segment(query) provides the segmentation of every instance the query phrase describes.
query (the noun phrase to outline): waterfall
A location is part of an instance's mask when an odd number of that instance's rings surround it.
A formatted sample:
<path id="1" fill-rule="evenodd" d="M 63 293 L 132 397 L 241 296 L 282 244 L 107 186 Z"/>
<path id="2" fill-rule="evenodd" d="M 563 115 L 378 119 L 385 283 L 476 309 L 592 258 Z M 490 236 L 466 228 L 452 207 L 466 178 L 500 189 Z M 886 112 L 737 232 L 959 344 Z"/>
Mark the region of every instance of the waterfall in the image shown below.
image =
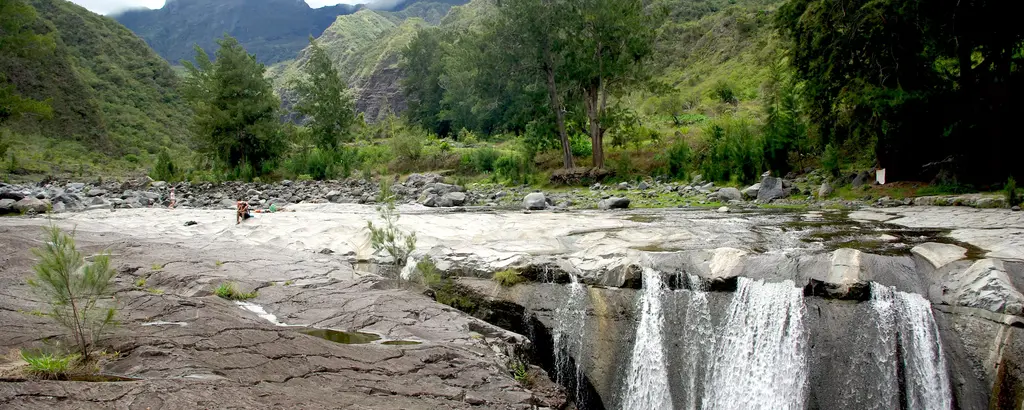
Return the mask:
<path id="1" fill-rule="evenodd" d="M 804 308 L 802 291 L 791 280 L 773 284 L 739 277 L 738 289 L 731 302 L 715 351 L 705 392 L 702 408 L 707 410 L 728 409 L 802 409 L 804 405 L 808 370 L 805 349 L 807 336 L 803 324 Z"/>
<path id="2" fill-rule="evenodd" d="M 932 315 L 930 303 L 921 295 L 901 292 L 872 283 L 872 306 L 878 316 L 879 335 L 885 351 L 894 352 L 880 362 L 880 376 L 879 381 L 886 397 L 898 396 L 899 387 L 898 383 L 896 349 L 898 348 L 902 359 L 899 364 L 903 368 L 905 382 L 904 389 L 904 398 L 907 408 L 914 409 L 950 409 L 952 405 L 950 381 L 937 327 Z"/>
<path id="3" fill-rule="evenodd" d="M 680 376 L 686 387 L 685 410 L 698 410 L 698 398 L 700 394 L 702 375 L 704 369 L 702 365 L 710 360 L 715 340 L 715 335 L 711 318 L 707 292 L 700 278 L 695 275 L 689 275 L 689 281 L 692 287 L 686 309 L 686 313 L 683 325 L 684 340 L 682 340 L 683 346 L 684 363 Z"/>
<path id="4" fill-rule="evenodd" d="M 577 402 L 581 402 L 580 398 L 584 391 L 582 387 L 583 380 L 584 340 L 585 325 L 587 302 L 587 287 L 580 283 L 576 275 L 570 274 L 571 282 L 568 287 L 567 299 L 555 310 L 555 327 L 553 333 L 553 338 L 556 374 L 557 382 L 566 387 L 574 390 L 573 395 Z"/>
<path id="5" fill-rule="evenodd" d="M 668 372 L 663 339 L 664 316 L 662 309 L 662 300 L 665 289 L 660 273 L 646 266 L 643 270 L 643 289 L 638 303 L 641 316 L 637 329 L 626 382 L 622 408 L 626 410 L 652 410 L 672 408 L 672 399 L 668 383 Z"/>

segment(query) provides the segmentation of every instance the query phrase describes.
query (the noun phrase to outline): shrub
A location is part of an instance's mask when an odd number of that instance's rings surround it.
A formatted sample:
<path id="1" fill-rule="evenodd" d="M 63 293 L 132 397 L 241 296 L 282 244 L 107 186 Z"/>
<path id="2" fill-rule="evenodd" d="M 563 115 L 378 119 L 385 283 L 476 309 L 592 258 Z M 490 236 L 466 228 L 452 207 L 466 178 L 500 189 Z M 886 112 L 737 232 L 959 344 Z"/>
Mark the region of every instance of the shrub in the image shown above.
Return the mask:
<path id="1" fill-rule="evenodd" d="M 383 250 L 392 257 L 395 265 L 402 266 L 407 262 L 409 254 L 415 249 L 416 241 L 415 232 L 407 233 L 400 230 L 397 225 L 400 215 L 395 205 L 395 198 L 388 185 L 386 177 L 381 177 L 380 204 L 377 208 L 378 214 L 383 221 L 383 225 L 379 226 L 374 225 L 372 221 L 367 221 L 367 228 L 370 233 L 371 245 L 375 251 Z"/>
<path id="2" fill-rule="evenodd" d="M 701 170 L 706 179 L 714 181 L 729 181 L 734 179 L 744 182 L 751 182 L 758 178 L 764 167 L 763 154 L 763 140 L 750 120 L 740 117 L 723 117 L 717 119 L 706 126 L 703 130 L 707 145 L 700 158 Z"/>
<path id="3" fill-rule="evenodd" d="M 493 280 L 497 282 L 504 287 L 511 287 L 526 281 L 521 275 L 518 271 L 512 270 L 506 270 L 497 272 L 493 276 Z"/>
<path id="4" fill-rule="evenodd" d="M 514 184 L 529 184 L 533 182 L 532 168 L 532 164 L 521 155 L 517 153 L 513 153 L 503 155 L 497 159 L 494 165 L 495 176 L 506 182 Z"/>
<path id="5" fill-rule="evenodd" d="M 31 352 L 23 350 L 20 353 L 22 358 L 28 365 L 28 371 L 32 376 L 48 380 L 61 380 L 66 379 L 72 367 L 72 365 L 80 356 L 76 354 L 66 355 L 59 355 L 50 353 L 36 352 Z"/>
<path id="6" fill-rule="evenodd" d="M 43 297 L 50 308 L 49 316 L 70 331 L 77 349 L 84 360 L 89 360 L 89 350 L 115 322 L 116 309 L 112 305 L 112 286 L 116 271 L 109 266 L 109 255 L 105 253 L 95 256 L 92 262 L 86 263 L 82 255 L 77 251 L 73 237 L 64 233 L 55 226 L 50 226 L 46 231 L 45 246 L 32 251 L 39 259 L 34 268 L 36 276 L 27 283 Z"/>
<path id="7" fill-rule="evenodd" d="M 685 139 L 681 138 L 674 142 L 662 155 L 667 167 L 666 172 L 669 177 L 680 180 L 686 178 L 687 168 L 689 164 L 690 156 L 690 148 Z"/>
<path id="8" fill-rule="evenodd" d="M 495 164 L 500 155 L 498 151 L 490 147 L 483 147 L 474 149 L 463 155 L 461 162 L 461 166 L 469 171 L 480 173 L 484 173 L 493 172 Z"/>
<path id="9" fill-rule="evenodd" d="M 514 379 L 523 386 L 531 386 L 533 382 L 528 370 L 528 366 L 522 359 L 514 359 L 509 362 L 509 370 Z"/>
<path id="10" fill-rule="evenodd" d="M 713 96 L 723 103 L 734 104 L 738 103 L 738 99 L 734 88 L 732 84 L 724 80 L 720 80 L 713 85 L 712 92 Z"/>
<path id="11" fill-rule="evenodd" d="M 593 152 L 593 147 L 592 142 L 589 136 L 581 133 L 573 134 L 569 138 L 571 154 L 577 158 L 584 158 L 592 156 Z"/>
<path id="12" fill-rule="evenodd" d="M 431 289 L 442 282 L 442 276 L 433 260 L 428 256 L 417 262 L 416 268 L 420 273 L 420 280 L 422 285 Z"/>
<path id="13" fill-rule="evenodd" d="M 1016 189 L 1016 183 L 1014 177 L 1009 177 L 1004 187 L 1004 192 L 1008 206 L 1012 207 L 1018 204 L 1020 200 L 1017 194 Z"/>
<path id="14" fill-rule="evenodd" d="M 834 177 L 839 176 L 840 166 L 840 158 L 838 150 L 833 144 L 827 144 L 822 157 L 822 168 L 828 173 Z"/>
<path id="15" fill-rule="evenodd" d="M 234 283 L 228 282 L 220 284 L 215 290 L 215 295 L 224 299 L 238 301 L 252 299 L 258 296 L 256 291 L 246 293 L 239 291 Z"/>
<path id="16" fill-rule="evenodd" d="M 391 142 L 392 148 L 394 153 L 398 159 L 410 160 L 414 161 L 421 158 L 423 151 L 423 142 L 424 138 L 422 136 L 412 132 L 403 132 L 393 138 Z"/>

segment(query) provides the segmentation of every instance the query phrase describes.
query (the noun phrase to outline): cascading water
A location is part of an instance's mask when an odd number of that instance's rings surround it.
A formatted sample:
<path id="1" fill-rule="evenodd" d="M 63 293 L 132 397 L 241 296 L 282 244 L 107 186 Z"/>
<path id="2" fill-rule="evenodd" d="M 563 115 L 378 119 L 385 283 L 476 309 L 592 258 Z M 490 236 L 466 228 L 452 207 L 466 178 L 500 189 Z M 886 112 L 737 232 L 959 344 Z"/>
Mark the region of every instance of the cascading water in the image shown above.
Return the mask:
<path id="1" fill-rule="evenodd" d="M 690 410 L 698 410 L 698 399 L 702 385 L 703 364 L 710 360 L 715 340 L 715 335 L 710 312 L 707 291 L 700 278 L 695 275 L 689 275 L 689 280 L 691 287 L 683 328 L 684 340 L 682 340 L 683 346 L 684 364 L 680 376 L 686 386 L 685 409 Z"/>
<path id="2" fill-rule="evenodd" d="M 578 281 L 577 276 L 570 274 L 571 282 L 568 287 L 567 299 L 556 310 L 556 321 L 553 336 L 556 376 L 559 383 L 572 389 L 577 402 L 581 402 L 583 391 L 583 368 L 586 309 L 587 305 L 587 287 Z"/>
<path id="3" fill-rule="evenodd" d="M 884 398 L 894 400 L 898 395 L 899 387 L 896 367 L 901 364 L 904 374 L 904 400 L 908 409 L 949 409 L 953 406 L 949 376 L 938 332 L 931 310 L 931 304 L 921 295 L 896 291 L 885 286 L 872 284 L 872 306 L 878 316 L 879 335 L 885 351 L 893 352 L 880 362 L 880 382 Z M 898 347 L 902 360 L 898 365 L 895 353 Z"/>
<path id="4" fill-rule="evenodd" d="M 641 316 L 637 329 L 626 382 L 622 408 L 628 410 L 672 409 L 672 399 L 668 382 L 668 372 L 663 339 L 664 316 L 662 309 L 662 300 L 665 289 L 660 273 L 650 268 L 643 268 L 643 290 L 639 301 Z"/>
<path id="5" fill-rule="evenodd" d="M 805 350 L 807 337 L 803 322 L 804 310 L 802 289 L 796 287 L 792 281 L 769 283 L 739 277 L 738 289 L 731 302 L 715 351 L 702 405 L 704 410 L 733 409 L 800 409 L 804 407 L 808 371 Z"/>

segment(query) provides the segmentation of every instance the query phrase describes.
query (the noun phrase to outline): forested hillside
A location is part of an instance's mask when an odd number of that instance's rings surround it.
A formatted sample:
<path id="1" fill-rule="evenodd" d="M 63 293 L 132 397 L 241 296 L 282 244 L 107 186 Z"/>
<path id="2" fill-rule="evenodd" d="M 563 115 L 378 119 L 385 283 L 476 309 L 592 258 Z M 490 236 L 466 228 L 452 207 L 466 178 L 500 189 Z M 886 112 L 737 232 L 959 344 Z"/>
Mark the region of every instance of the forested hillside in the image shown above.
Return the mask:
<path id="1" fill-rule="evenodd" d="M 154 53 L 143 41 L 112 19 L 97 15 L 65 0 L 31 0 L 26 2 L 36 11 L 30 29 L 53 39 L 54 47 L 47 51 L 34 48 L 23 53 L 12 48 L 0 51 L 0 70 L 19 94 L 32 99 L 47 100 L 52 108 L 52 118 L 26 115 L 8 125 L 12 145 L 8 166 L 19 172 L 78 172 L 111 167 L 126 169 L 136 168 L 150 162 L 151 157 L 165 147 L 179 153 L 187 149 L 191 117 L 177 90 L 179 80 L 167 63 Z"/>

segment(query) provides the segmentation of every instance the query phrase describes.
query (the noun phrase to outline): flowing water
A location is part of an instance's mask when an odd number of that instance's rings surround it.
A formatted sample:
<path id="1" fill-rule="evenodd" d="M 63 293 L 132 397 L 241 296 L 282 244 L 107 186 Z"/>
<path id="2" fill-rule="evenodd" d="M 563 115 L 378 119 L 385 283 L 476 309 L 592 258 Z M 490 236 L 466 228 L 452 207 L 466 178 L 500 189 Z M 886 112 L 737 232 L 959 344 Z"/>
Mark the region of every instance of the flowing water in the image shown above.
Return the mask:
<path id="1" fill-rule="evenodd" d="M 936 324 L 932 315 L 930 303 L 920 295 L 896 291 L 884 286 L 872 284 L 872 306 L 878 316 L 878 321 L 884 352 L 891 352 L 880 361 L 880 383 L 885 399 L 896 400 L 899 394 L 898 371 L 903 370 L 905 382 L 903 399 L 909 409 L 949 409 L 953 406 L 949 376 Z M 896 356 L 897 348 L 900 354 L 898 360 Z"/>
<path id="2" fill-rule="evenodd" d="M 731 409 L 800 409 L 804 407 L 808 371 L 805 353 L 807 337 L 803 322 L 804 310 L 802 289 L 796 287 L 792 281 L 769 283 L 740 278 L 737 291 L 734 295 L 718 338 L 702 405 L 704 410 Z"/>
<path id="3" fill-rule="evenodd" d="M 669 387 L 668 371 L 663 338 L 664 317 L 662 304 L 665 288 L 660 273 L 650 268 L 643 268 L 643 290 L 639 300 L 641 316 L 637 329 L 623 397 L 623 409 L 634 410 L 672 409 L 672 399 Z"/>
<path id="4" fill-rule="evenodd" d="M 579 282 L 575 275 L 570 275 L 571 281 L 568 287 L 567 299 L 556 309 L 556 322 L 553 334 L 554 351 L 556 372 L 555 376 L 558 382 L 572 390 L 572 397 L 576 398 L 577 402 L 582 402 L 583 386 L 583 370 L 586 310 L 587 306 L 587 287 Z"/>
<path id="5" fill-rule="evenodd" d="M 707 292 L 702 285 L 700 278 L 690 274 L 690 282 L 693 288 L 690 292 L 685 315 L 683 334 L 686 335 L 682 341 L 684 359 L 684 363 L 680 376 L 686 386 L 685 409 L 690 410 L 699 409 L 698 402 L 703 385 L 704 364 L 710 360 L 715 340 L 715 335 L 710 312 Z"/>

